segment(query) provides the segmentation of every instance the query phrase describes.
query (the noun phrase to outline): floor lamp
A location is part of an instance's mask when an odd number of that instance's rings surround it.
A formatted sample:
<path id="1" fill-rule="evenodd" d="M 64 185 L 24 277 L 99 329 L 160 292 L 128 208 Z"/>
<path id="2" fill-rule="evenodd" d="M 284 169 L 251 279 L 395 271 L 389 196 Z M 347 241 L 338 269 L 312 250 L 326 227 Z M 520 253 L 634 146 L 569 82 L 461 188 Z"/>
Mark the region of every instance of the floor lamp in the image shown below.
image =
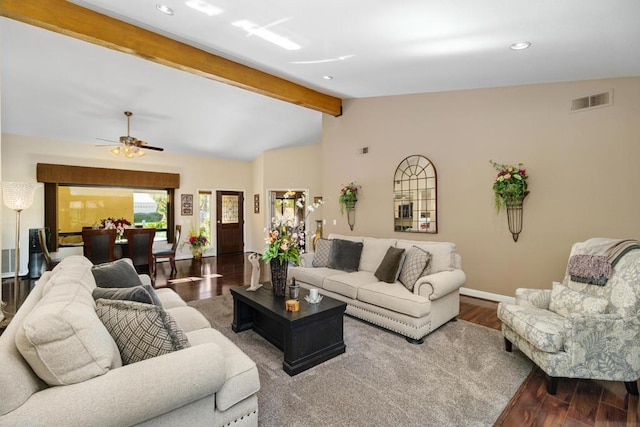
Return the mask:
<path id="1" fill-rule="evenodd" d="M 14 312 L 9 314 L 16 314 L 19 303 L 18 299 L 19 287 L 19 275 L 20 261 L 19 254 L 20 232 L 20 219 L 21 211 L 28 208 L 32 205 L 35 191 L 40 185 L 35 183 L 17 182 L 2 182 L 2 195 L 4 204 L 8 207 L 16 212 L 16 226 L 15 239 L 14 262 L 14 282 L 12 299 L 14 303 Z"/>

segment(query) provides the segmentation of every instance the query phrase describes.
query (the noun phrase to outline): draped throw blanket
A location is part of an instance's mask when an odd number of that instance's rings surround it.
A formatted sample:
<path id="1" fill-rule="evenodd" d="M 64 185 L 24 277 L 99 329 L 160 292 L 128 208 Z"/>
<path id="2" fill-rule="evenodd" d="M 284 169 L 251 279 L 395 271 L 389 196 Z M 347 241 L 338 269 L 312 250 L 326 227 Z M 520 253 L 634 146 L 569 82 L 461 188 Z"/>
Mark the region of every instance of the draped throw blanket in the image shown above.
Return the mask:
<path id="1" fill-rule="evenodd" d="M 603 250 L 601 254 L 576 254 L 570 257 L 568 267 L 568 271 L 572 281 L 577 282 L 604 286 L 613 273 L 613 269 L 615 265 L 629 250 L 640 249 L 640 241 L 627 239 L 614 242 L 611 246 Z"/>

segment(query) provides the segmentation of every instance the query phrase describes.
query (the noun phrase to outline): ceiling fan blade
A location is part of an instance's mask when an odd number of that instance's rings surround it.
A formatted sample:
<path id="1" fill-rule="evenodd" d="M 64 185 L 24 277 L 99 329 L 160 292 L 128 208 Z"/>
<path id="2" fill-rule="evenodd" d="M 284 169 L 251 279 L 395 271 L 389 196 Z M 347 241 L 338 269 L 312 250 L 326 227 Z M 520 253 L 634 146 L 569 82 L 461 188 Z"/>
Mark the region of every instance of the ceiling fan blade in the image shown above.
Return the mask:
<path id="1" fill-rule="evenodd" d="M 164 151 L 164 148 L 151 146 L 147 145 L 139 145 L 140 148 L 152 150 L 159 151 Z"/>
<path id="2" fill-rule="evenodd" d="M 101 138 L 95 138 L 98 140 L 109 142 L 116 144 L 120 142 L 112 140 Z"/>

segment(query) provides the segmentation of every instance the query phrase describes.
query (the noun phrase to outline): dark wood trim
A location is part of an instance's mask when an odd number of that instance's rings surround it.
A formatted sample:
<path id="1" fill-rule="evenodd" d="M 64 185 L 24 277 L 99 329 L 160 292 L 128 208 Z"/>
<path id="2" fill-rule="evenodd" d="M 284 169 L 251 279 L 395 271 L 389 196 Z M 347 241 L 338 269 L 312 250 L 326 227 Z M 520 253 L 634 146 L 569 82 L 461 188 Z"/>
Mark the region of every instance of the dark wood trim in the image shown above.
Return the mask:
<path id="1" fill-rule="evenodd" d="M 96 12 L 64 0 L 0 0 L 0 15 L 22 22 L 135 56 L 207 78 L 335 116 L 341 115 L 341 99 L 317 91 L 213 54 L 153 32 Z"/>
<path id="2" fill-rule="evenodd" d="M 55 253 L 58 249 L 58 238 L 57 215 L 58 210 L 57 201 L 58 183 L 44 183 L 44 207 L 45 227 L 48 227 L 50 231 L 50 241 L 49 250 Z"/>
<path id="3" fill-rule="evenodd" d="M 77 166 L 37 163 L 37 181 L 47 183 L 87 185 L 118 186 L 141 188 L 156 188 L 167 189 L 171 188 L 175 189 L 180 187 L 180 174 L 129 170 Z"/>

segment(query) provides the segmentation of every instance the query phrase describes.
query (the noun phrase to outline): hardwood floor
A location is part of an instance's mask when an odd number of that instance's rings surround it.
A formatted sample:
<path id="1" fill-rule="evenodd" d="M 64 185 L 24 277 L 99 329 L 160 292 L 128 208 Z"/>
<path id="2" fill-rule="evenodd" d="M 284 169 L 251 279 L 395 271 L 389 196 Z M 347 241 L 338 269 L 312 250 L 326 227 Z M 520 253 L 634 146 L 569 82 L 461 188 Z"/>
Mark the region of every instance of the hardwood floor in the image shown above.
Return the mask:
<path id="1" fill-rule="evenodd" d="M 564 379 L 560 380 L 557 394 L 553 396 L 547 394 L 544 373 L 535 367 L 525 380 L 496 422 L 497 426 L 640 426 L 640 410 L 638 397 L 629 395 L 622 382 Z M 169 263 L 158 264 L 155 286 L 173 288 L 186 302 L 230 293 L 230 288 L 250 283 L 251 265 L 243 254 L 203 258 L 202 262 L 194 262 L 190 260 L 177 260 L 177 271 L 173 278 L 203 277 L 199 280 L 172 284 L 168 282 L 170 270 Z M 496 302 L 461 296 L 459 319 L 464 320 L 499 330 L 501 326 L 496 314 L 497 306 Z M 28 286 L 33 286 L 34 281 L 23 280 L 22 285 L 21 297 L 25 296 Z M 3 294 L 7 296 L 12 280 L 3 280 Z M 268 278 L 267 267 L 261 266 L 261 281 Z M 210 277 L 218 273 L 223 277 Z"/>

